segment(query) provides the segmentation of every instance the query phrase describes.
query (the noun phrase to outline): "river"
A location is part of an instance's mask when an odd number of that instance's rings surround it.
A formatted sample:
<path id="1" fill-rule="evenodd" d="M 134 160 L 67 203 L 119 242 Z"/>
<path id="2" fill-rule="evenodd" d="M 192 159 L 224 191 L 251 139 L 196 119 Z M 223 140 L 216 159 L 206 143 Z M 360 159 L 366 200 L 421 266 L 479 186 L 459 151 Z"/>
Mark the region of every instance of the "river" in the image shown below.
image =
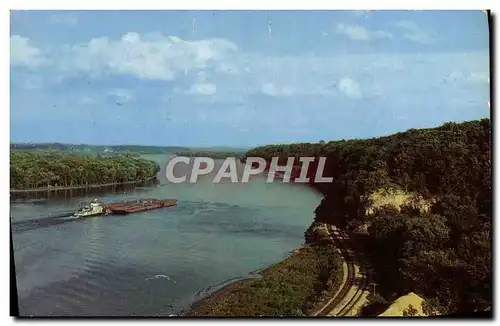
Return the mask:
<path id="1" fill-rule="evenodd" d="M 20 314 L 36 316 L 163 316 L 182 313 L 192 302 L 227 280 L 248 276 L 250 272 L 279 261 L 304 242 L 304 232 L 313 220 L 313 211 L 323 198 L 307 186 L 265 182 L 264 177 L 252 178 L 248 184 L 213 183 L 209 174 L 194 184 L 162 184 L 155 186 L 99 195 L 99 199 L 105 203 L 124 199 L 141 198 L 178 198 L 178 206 L 122 216 L 102 216 L 73 221 L 65 221 L 60 217 L 75 209 L 83 201 L 92 200 L 93 194 L 69 198 L 50 197 L 37 200 L 11 200 L 11 216 L 16 275 Z M 145 156 L 164 165 L 168 158 L 164 155 Z"/>

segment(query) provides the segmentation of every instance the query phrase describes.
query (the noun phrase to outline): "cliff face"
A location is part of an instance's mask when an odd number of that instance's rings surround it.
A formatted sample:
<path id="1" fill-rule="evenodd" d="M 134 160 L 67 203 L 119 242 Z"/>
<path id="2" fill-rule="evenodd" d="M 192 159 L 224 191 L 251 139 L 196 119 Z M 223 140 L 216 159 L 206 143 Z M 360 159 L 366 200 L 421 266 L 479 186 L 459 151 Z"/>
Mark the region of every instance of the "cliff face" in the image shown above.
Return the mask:
<path id="1" fill-rule="evenodd" d="M 405 191 L 405 190 L 392 187 L 388 188 L 380 188 L 367 195 L 360 197 L 360 209 L 358 217 L 360 223 L 353 229 L 358 232 L 368 232 L 369 229 L 378 212 L 386 208 L 391 209 L 400 213 L 404 211 L 412 211 L 421 215 L 424 215 L 429 213 L 433 204 L 437 201 L 435 198 L 426 199 L 418 193 Z"/>
<path id="2" fill-rule="evenodd" d="M 426 200 L 418 193 L 407 192 L 403 190 L 394 188 L 380 188 L 366 196 L 362 196 L 362 204 L 367 205 L 364 213 L 366 216 L 370 216 L 374 214 L 376 210 L 380 209 L 384 206 L 388 205 L 393 207 L 399 211 L 404 207 L 410 207 L 411 209 L 415 209 L 422 213 L 429 212 L 431 206 L 435 199 Z"/>
<path id="3" fill-rule="evenodd" d="M 378 316 L 381 317 L 419 316 L 428 316 L 423 310 L 424 299 L 412 292 L 404 296 L 400 297 L 392 303 L 388 309 Z"/>

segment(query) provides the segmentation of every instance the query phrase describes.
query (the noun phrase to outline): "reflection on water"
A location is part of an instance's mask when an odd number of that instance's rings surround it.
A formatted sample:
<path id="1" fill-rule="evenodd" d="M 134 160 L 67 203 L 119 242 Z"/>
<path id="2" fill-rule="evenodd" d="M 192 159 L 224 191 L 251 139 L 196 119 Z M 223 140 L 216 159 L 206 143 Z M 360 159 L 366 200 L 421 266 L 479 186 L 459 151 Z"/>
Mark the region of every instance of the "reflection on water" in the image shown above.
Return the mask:
<path id="1" fill-rule="evenodd" d="M 132 190 L 148 190 L 153 189 L 159 185 L 159 179 L 154 179 L 139 183 L 135 185 L 130 184 L 106 186 L 105 187 L 82 189 L 66 189 L 51 191 L 42 190 L 30 192 L 20 192 L 10 194 L 11 202 L 20 202 L 36 204 L 44 204 L 48 199 L 57 200 L 64 200 L 70 198 L 86 196 L 98 196 L 125 192 Z"/>
<path id="2" fill-rule="evenodd" d="M 143 197 L 179 199 L 178 206 L 122 216 L 109 215 L 64 222 L 64 215 L 74 211 L 81 201 L 96 197 L 96 191 L 64 198 L 52 197 L 34 201 L 18 199 L 10 203 L 18 289 L 21 315 L 57 315 L 102 316 L 167 315 L 187 308 L 194 299 L 227 280 L 248 276 L 250 272 L 277 261 L 302 244 L 304 231 L 310 225 L 315 207 L 319 204 L 321 197 L 306 187 L 280 184 L 267 184 L 262 177 L 253 179 L 249 184 L 212 184 L 210 176 L 201 177 L 196 184 L 172 184 L 98 193 L 99 200 L 106 202 Z M 165 163 L 165 155 L 154 158 Z"/>

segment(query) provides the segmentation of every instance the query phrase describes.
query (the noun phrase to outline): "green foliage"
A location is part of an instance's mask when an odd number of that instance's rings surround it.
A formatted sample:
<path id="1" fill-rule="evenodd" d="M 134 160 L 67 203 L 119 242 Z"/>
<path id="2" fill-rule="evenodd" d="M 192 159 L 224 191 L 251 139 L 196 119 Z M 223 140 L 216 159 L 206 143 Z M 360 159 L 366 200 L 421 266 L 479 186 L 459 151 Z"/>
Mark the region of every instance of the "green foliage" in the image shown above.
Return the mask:
<path id="1" fill-rule="evenodd" d="M 376 294 L 370 293 L 367 298 L 368 302 L 372 304 L 387 304 L 389 303 L 384 297 L 377 293 Z"/>
<path id="2" fill-rule="evenodd" d="M 371 291 L 367 298 L 368 302 L 368 304 L 362 307 L 360 312 L 360 316 L 366 317 L 367 316 L 377 316 L 381 314 L 382 312 L 386 311 L 389 306 L 390 306 L 390 302 L 388 301 L 382 296 L 378 293 L 374 295 Z"/>
<path id="3" fill-rule="evenodd" d="M 63 155 L 58 153 L 31 151 L 10 151 L 10 189 L 29 189 L 53 187 L 66 187 L 127 182 L 145 180 L 155 177 L 159 170 L 159 166 L 154 162 L 126 155 L 109 157 L 93 156 Z"/>
<path id="4" fill-rule="evenodd" d="M 252 279 L 234 283 L 213 296 L 205 298 L 191 311 L 190 315 L 201 316 L 301 316 L 308 315 L 318 302 L 324 299 L 324 291 L 333 290 L 334 286 L 338 284 L 337 278 L 340 274 L 341 268 L 341 259 L 331 246 L 307 246 L 282 262 L 262 271 L 262 279 Z"/>
<path id="5" fill-rule="evenodd" d="M 324 176 L 333 176 L 333 182 L 328 184 L 311 184 L 324 194 L 324 198 L 316 211 L 315 221 L 334 224 L 340 227 L 357 227 L 363 223 L 368 223 L 371 237 L 371 265 L 376 268 L 379 286 L 391 293 L 403 293 L 410 290 L 429 298 L 435 298 L 442 303 L 442 311 L 452 312 L 469 312 L 491 306 L 492 296 L 491 254 L 492 250 L 491 128 L 489 119 L 462 123 L 449 123 L 437 128 L 410 130 L 385 137 L 361 140 L 335 141 L 322 144 L 305 143 L 284 145 L 270 145 L 253 149 L 246 156 L 259 156 L 268 160 L 277 155 L 284 161 L 289 157 L 311 156 L 327 158 Z M 420 194 L 426 200 L 434 200 L 429 213 L 423 213 L 406 205 L 399 210 L 389 207 L 384 207 L 368 218 L 365 214 L 366 197 L 381 188 L 394 188 Z M 314 180 L 314 168 L 308 176 Z"/>
<path id="6" fill-rule="evenodd" d="M 239 159 L 244 157 L 246 153 L 238 152 L 228 152 L 206 151 L 184 151 L 182 152 L 177 152 L 176 155 L 186 157 L 209 157 L 215 159 L 224 159 L 229 157 L 233 157 Z"/>
<path id="7" fill-rule="evenodd" d="M 447 314 L 449 313 L 443 305 L 441 305 L 438 298 L 434 297 L 435 298 L 430 298 L 426 300 L 422 303 L 422 308 L 424 313 L 428 316 L 434 316 L 443 314 Z"/>
<path id="8" fill-rule="evenodd" d="M 409 306 L 404 310 L 403 311 L 403 316 L 407 317 L 416 316 L 418 312 L 417 309 L 414 308 L 413 305 L 409 304 Z"/>

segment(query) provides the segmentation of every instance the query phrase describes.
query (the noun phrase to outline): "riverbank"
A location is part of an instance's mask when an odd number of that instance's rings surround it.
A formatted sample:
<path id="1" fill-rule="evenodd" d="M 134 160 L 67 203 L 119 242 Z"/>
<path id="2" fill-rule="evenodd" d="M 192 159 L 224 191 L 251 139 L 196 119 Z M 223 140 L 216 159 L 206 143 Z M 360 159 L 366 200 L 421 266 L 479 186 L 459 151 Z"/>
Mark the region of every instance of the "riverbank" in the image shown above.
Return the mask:
<path id="1" fill-rule="evenodd" d="M 138 157 L 120 156 L 105 157 L 92 155 L 86 156 L 73 155 L 57 152 L 19 151 L 10 151 L 10 193 L 30 193 L 49 192 L 63 190 L 86 189 L 106 187 L 122 184 L 129 184 L 139 182 L 145 179 L 156 177 L 161 168 L 156 162 Z"/>
<path id="2" fill-rule="evenodd" d="M 328 298 L 328 294 L 332 292 L 341 282 L 340 272 L 342 268 L 341 264 L 342 260 L 332 245 L 324 245 L 320 246 L 307 246 L 293 251 L 289 257 L 282 261 L 258 272 L 263 277 L 240 280 L 229 284 L 193 304 L 185 316 L 306 316 L 316 309 Z"/>
<path id="3" fill-rule="evenodd" d="M 136 184 L 151 181 L 157 178 L 153 177 L 148 179 L 131 181 L 126 182 L 114 183 L 101 184 L 87 185 L 76 186 L 58 187 L 49 187 L 29 189 L 10 189 L 10 193 L 14 194 L 19 193 L 28 193 L 45 192 L 56 191 L 67 190 L 90 189 L 107 187 L 125 185 Z"/>

